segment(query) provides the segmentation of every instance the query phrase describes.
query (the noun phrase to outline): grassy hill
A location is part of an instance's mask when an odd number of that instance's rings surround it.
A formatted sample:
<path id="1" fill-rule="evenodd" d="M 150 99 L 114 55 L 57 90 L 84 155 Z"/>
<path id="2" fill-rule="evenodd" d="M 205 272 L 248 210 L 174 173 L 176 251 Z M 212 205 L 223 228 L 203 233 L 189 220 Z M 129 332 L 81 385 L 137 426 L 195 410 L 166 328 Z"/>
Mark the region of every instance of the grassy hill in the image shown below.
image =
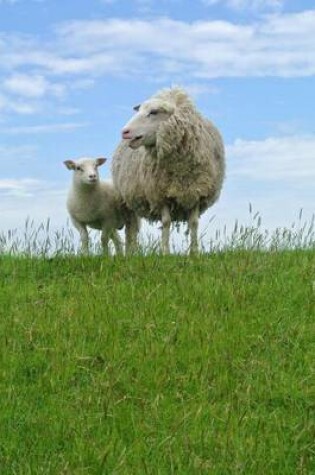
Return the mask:
<path id="1" fill-rule="evenodd" d="M 0 256 L 0 474 L 9 474 L 162 474 L 315 474 L 315 397 L 314 382 L 315 250 L 293 250 L 280 252 L 246 251 L 218 252 L 193 258 L 182 256 L 140 256 L 106 259 L 98 257 L 56 257 L 52 259 Z"/>

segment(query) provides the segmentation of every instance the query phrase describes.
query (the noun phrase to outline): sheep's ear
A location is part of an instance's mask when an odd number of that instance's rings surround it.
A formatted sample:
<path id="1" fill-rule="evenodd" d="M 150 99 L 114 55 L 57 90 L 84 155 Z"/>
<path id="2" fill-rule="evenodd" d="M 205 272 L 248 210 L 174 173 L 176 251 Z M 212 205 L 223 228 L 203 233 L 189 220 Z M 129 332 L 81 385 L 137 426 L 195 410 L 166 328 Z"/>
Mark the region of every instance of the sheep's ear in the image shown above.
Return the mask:
<path id="1" fill-rule="evenodd" d="M 175 112 L 175 107 L 172 105 L 166 102 L 164 102 L 159 106 L 159 110 L 160 110 L 167 113 L 172 114 Z"/>
<path id="2" fill-rule="evenodd" d="M 105 158 L 97 158 L 95 161 L 97 167 L 102 165 L 108 160 Z"/>
<path id="3" fill-rule="evenodd" d="M 133 107 L 134 112 L 135 111 L 138 112 L 140 108 L 141 104 L 139 104 Z"/>
<path id="4" fill-rule="evenodd" d="M 76 167 L 75 162 L 72 160 L 67 160 L 63 162 L 68 169 L 70 170 L 74 170 Z"/>

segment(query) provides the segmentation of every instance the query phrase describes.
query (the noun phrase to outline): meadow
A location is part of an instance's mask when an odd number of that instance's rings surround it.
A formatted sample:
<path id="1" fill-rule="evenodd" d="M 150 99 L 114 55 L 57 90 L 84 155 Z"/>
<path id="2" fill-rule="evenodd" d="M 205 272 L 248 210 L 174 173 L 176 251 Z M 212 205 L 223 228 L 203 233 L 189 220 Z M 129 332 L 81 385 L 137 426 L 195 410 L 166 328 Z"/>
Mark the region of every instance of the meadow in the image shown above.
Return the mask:
<path id="1" fill-rule="evenodd" d="M 219 235 L 217 248 L 206 249 L 198 256 L 177 255 L 161 256 L 154 250 L 127 257 L 75 256 L 65 233 L 38 241 L 39 231 L 30 240 L 30 229 L 19 241 L 14 233 L 0 237 L 3 248 L 0 257 L 0 475 L 79 474 L 184 474 L 315 474 L 315 393 L 314 372 L 315 350 L 315 252 L 313 225 L 279 232 L 271 237 L 255 228 L 236 227 L 224 247 Z M 53 240 L 57 250 L 53 256 L 50 247 Z"/>

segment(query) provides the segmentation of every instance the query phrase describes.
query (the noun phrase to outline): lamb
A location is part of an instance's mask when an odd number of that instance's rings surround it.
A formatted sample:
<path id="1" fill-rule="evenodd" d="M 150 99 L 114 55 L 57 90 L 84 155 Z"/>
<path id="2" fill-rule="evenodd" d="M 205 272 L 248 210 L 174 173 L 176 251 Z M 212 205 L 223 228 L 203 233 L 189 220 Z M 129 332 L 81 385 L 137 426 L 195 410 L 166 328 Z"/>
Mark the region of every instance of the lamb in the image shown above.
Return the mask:
<path id="1" fill-rule="evenodd" d="M 178 87 L 162 90 L 141 105 L 135 107 L 136 115 L 122 128 L 122 139 L 113 156 L 112 171 L 114 184 L 129 209 L 138 216 L 146 218 L 151 222 L 162 221 L 162 250 L 165 254 L 170 252 L 169 238 L 171 222 L 188 222 L 188 230 L 190 234 L 190 253 L 198 253 L 198 227 L 200 215 L 218 200 L 221 190 L 225 173 L 225 157 L 223 141 L 216 127 L 199 113 L 186 92 Z M 138 226 L 135 217 L 128 224 L 126 231 L 126 239 L 128 247 L 134 247 L 137 239 Z"/>
<path id="2" fill-rule="evenodd" d="M 127 218 L 126 209 L 121 200 L 112 183 L 100 180 L 98 168 L 106 162 L 106 158 L 99 158 L 95 159 L 87 158 L 82 158 L 76 161 L 72 160 L 63 161 L 65 165 L 69 170 L 73 170 L 73 181 L 68 194 L 67 203 L 67 208 L 74 226 L 80 234 L 81 240 L 81 249 L 84 254 L 88 253 L 89 247 L 89 241 L 87 227 L 100 230 L 102 231 L 101 240 L 104 253 L 108 254 L 108 250 L 109 238 L 113 242 L 117 254 L 122 254 L 122 243 L 117 230 L 122 228 L 125 224 Z"/>

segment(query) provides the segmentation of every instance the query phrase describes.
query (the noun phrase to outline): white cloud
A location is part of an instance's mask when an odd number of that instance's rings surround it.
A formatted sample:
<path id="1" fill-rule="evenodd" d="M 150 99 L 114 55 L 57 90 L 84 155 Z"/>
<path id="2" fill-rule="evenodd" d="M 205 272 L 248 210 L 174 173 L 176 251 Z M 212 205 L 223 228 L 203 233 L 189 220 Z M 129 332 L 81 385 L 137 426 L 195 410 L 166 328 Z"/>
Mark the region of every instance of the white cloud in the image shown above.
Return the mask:
<path id="1" fill-rule="evenodd" d="M 35 227 L 45 222 L 49 218 L 51 221 L 51 229 L 60 231 L 65 224 L 68 218 L 66 207 L 66 198 L 67 188 L 60 189 L 56 183 L 47 182 L 31 179 L 16 180 L 16 183 L 7 184 L 3 183 L 2 192 L 0 188 L 0 209 L 1 219 L 0 234 L 6 235 L 7 231 L 15 229 L 24 234 L 26 218 L 30 217 L 35 223 Z"/>
<path id="2" fill-rule="evenodd" d="M 47 0 L 0 0 L 0 7 L 2 3 L 3 5 L 7 4 L 10 5 L 14 5 L 19 3 L 28 1 L 30 3 L 43 3 Z"/>
<path id="3" fill-rule="evenodd" d="M 20 115 L 31 115 L 40 112 L 43 108 L 43 100 L 48 96 L 52 96 L 59 99 L 63 98 L 66 90 L 66 86 L 61 84 L 51 82 L 46 79 L 43 74 L 25 74 L 15 73 L 3 78 L 2 79 L 0 94 L 0 113 L 4 114 L 13 113 Z"/>
<path id="4" fill-rule="evenodd" d="M 52 81 L 46 78 L 47 72 L 44 71 L 40 74 L 28 74 L 14 73 L 8 76 L 3 77 L 0 89 L 0 113 L 4 114 L 13 113 L 21 115 L 30 115 L 40 113 L 51 106 L 51 98 L 57 99 L 63 105 L 71 92 L 91 88 L 96 82 L 91 78 L 87 78 L 83 76 L 77 79 L 64 81 L 63 83 Z M 58 106 L 57 112 L 63 115 L 71 115 L 78 112 L 78 109 L 72 106 L 64 105 Z"/>
<path id="5" fill-rule="evenodd" d="M 234 23 L 230 21 L 203 20 L 190 23 L 166 18 L 149 21 L 137 19 L 110 19 L 102 21 L 75 21 L 64 23 L 56 28 L 55 35 L 49 43 L 40 44 L 32 37 L 22 38 L 3 35 L 0 39 L 1 68 L 16 70 L 22 66 L 34 70 L 47 81 L 47 76 L 58 75 L 79 76 L 120 75 L 144 77 L 169 76 L 174 80 L 188 74 L 193 78 L 276 76 L 285 77 L 303 77 L 315 75 L 315 10 L 296 13 L 271 15 L 249 23 Z"/>
<path id="6" fill-rule="evenodd" d="M 292 14 L 271 16 L 250 24 L 237 24 L 226 21 L 198 21 L 190 23 L 168 19 L 160 19 L 152 21 L 111 19 L 104 21 L 76 21 L 65 24 L 57 30 L 58 37 L 69 57 L 45 64 L 56 72 L 67 72 L 78 73 L 88 71 L 96 73 L 108 72 L 114 74 L 121 73 L 156 75 L 160 69 L 163 74 L 189 74 L 193 76 L 206 78 L 248 76 L 309 76 L 315 74 L 315 11 Z"/>
<path id="7" fill-rule="evenodd" d="M 65 91 L 65 86 L 58 84 L 50 83 L 43 75 L 35 74 L 14 74 L 4 80 L 3 85 L 4 89 L 14 94 L 30 98 L 41 98 L 47 94 L 51 94 L 58 97 L 62 97 Z"/>
<path id="8" fill-rule="evenodd" d="M 68 132 L 77 129 L 85 127 L 89 124 L 84 123 L 66 122 L 68 123 L 50 124 L 45 124 L 25 126 L 4 127 L 0 129 L 1 133 L 10 135 L 29 134 L 38 134 L 57 133 Z"/>
<path id="9" fill-rule="evenodd" d="M 309 181 L 314 183 L 315 179 L 315 136 L 289 136 L 285 137 L 270 137 L 264 140 L 258 141 L 249 141 L 238 139 L 231 145 L 227 146 L 227 152 L 229 168 L 229 174 L 235 177 L 244 177 L 254 180 L 266 182 L 285 181 L 297 186 L 301 186 Z"/>
<path id="10" fill-rule="evenodd" d="M 283 7 L 286 0 L 203 0 L 203 3 L 207 5 L 214 5 L 222 3 L 223 4 L 230 8 L 238 10 L 248 9 L 251 10 L 265 10 L 269 9 L 274 10 L 278 10 Z"/>
<path id="11" fill-rule="evenodd" d="M 17 0 L 0 0 L 0 5 L 3 4 L 7 4 L 12 5 L 17 3 L 19 1 Z"/>
<path id="12" fill-rule="evenodd" d="M 181 84 L 192 97 L 196 98 L 203 95 L 207 94 L 208 95 L 213 94 L 217 94 L 220 92 L 219 88 L 211 85 L 211 84 L 192 83 L 189 83 L 185 84 Z"/>
<path id="13" fill-rule="evenodd" d="M 33 196 L 40 189 L 44 186 L 44 182 L 34 179 L 30 178 L 16 179 L 9 179 L 5 178 L 0 180 L 0 195 L 3 199 L 4 196 L 12 196 L 16 197 Z"/>
<path id="14" fill-rule="evenodd" d="M 29 102 L 19 99 L 12 99 L 0 93 L 0 113 L 13 112 L 20 115 L 28 115 L 33 114 L 37 112 L 38 108 L 37 104 Z"/>
<path id="15" fill-rule="evenodd" d="M 18 163 L 22 160 L 30 160 L 34 158 L 37 150 L 35 146 L 30 145 L 12 146 L 0 145 L 0 162 L 6 163 L 12 160 Z"/>

